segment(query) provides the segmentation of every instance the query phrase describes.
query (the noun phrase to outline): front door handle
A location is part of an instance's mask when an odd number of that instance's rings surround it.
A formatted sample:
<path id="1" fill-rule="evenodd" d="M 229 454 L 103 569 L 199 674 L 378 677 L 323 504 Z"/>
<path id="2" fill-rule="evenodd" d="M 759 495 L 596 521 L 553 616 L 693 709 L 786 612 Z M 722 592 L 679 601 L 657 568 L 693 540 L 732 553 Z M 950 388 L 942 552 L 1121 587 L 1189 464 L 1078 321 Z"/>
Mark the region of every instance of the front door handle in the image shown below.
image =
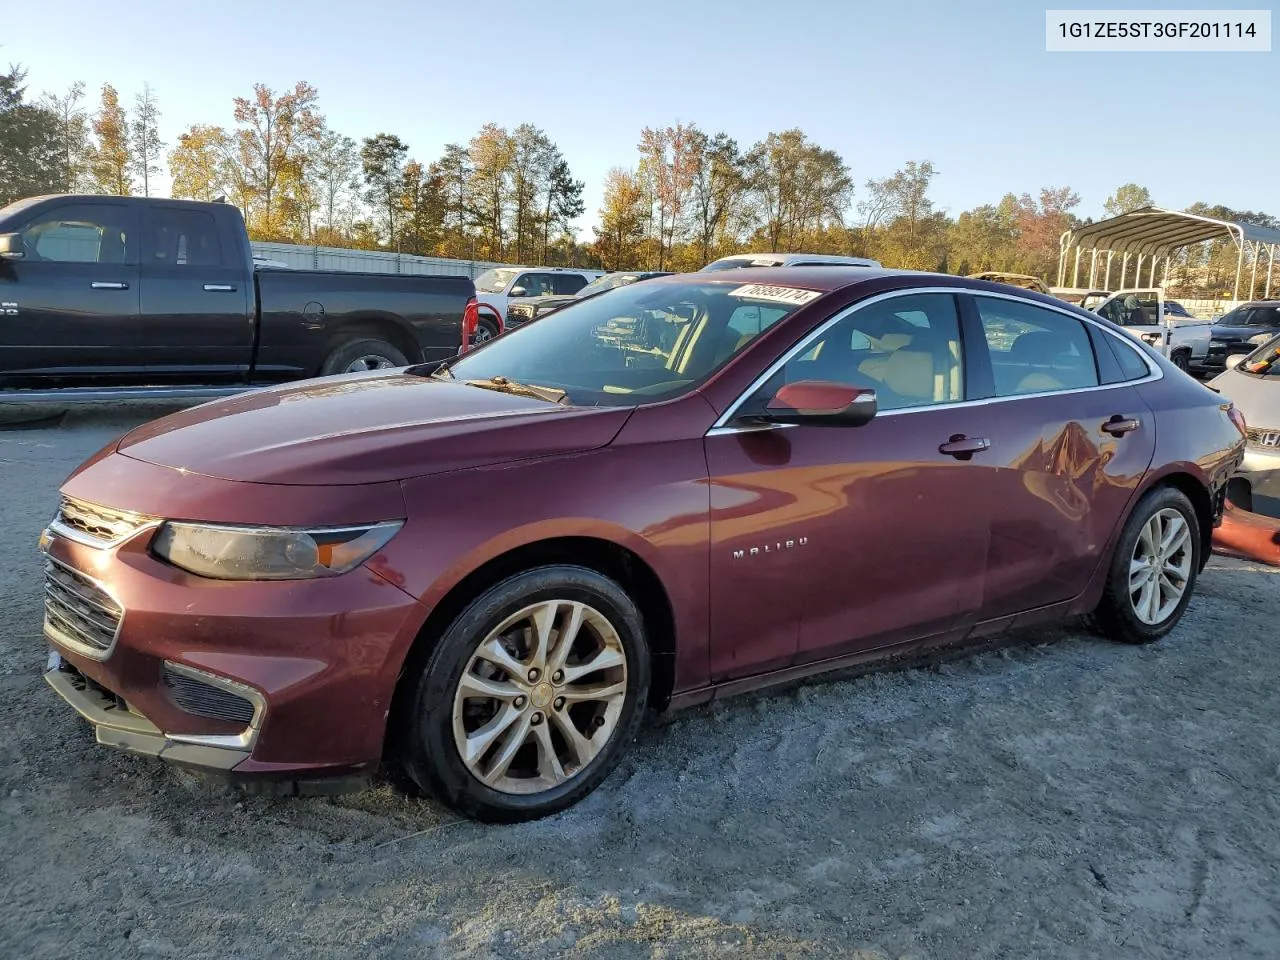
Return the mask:
<path id="1" fill-rule="evenodd" d="M 950 455 L 959 460 L 970 460 L 974 453 L 985 451 L 990 448 L 990 441 L 986 438 L 969 438 L 962 434 L 955 434 L 938 448 L 940 453 Z"/>
<path id="2" fill-rule="evenodd" d="M 108 290 L 127 290 L 130 285 L 126 282 L 117 282 L 95 281 L 91 283 L 91 289 Z"/>
<path id="3" fill-rule="evenodd" d="M 1141 424 L 1139 419 L 1116 414 L 1102 425 L 1102 430 L 1115 437 L 1119 437 L 1125 434 L 1139 429 Z"/>
<path id="4" fill-rule="evenodd" d="M 202 286 L 205 292 L 235 292 L 236 286 L 229 284 L 207 283 Z"/>

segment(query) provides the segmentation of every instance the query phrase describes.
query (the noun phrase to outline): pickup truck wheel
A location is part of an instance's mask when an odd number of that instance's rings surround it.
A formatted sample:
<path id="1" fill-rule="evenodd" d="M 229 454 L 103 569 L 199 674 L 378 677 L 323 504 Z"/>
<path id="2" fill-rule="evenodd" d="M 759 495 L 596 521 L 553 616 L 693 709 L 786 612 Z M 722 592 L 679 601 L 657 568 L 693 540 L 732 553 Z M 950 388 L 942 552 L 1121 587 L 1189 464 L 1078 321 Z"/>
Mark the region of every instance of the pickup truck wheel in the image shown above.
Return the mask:
<path id="1" fill-rule="evenodd" d="M 399 349 L 385 341 L 374 339 L 362 339 L 346 342 L 335 349 L 326 360 L 321 371 L 322 376 L 350 373 L 407 366 L 410 362 Z"/>
<path id="2" fill-rule="evenodd" d="M 547 816 L 580 801 L 606 778 L 636 734 L 646 707 L 650 675 L 649 649 L 640 610 L 620 585 L 596 571 L 572 565 L 548 565 L 511 576 L 475 598 L 446 629 L 417 677 L 406 678 L 415 685 L 407 699 L 399 739 L 403 768 L 418 785 L 460 813 L 488 822 L 519 822 Z"/>
<path id="3" fill-rule="evenodd" d="M 1179 369 L 1185 372 L 1190 372 L 1190 361 L 1189 354 L 1180 352 L 1173 355 L 1171 359 L 1174 365 Z"/>
<path id="4" fill-rule="evenodd" d="M 473 337 L 473 344 L 479 344 L 495 338 L 499 335 L 499 330 L 497 324 L 491 318 L 482 316 L 479 320 L 476 331 Z"/>

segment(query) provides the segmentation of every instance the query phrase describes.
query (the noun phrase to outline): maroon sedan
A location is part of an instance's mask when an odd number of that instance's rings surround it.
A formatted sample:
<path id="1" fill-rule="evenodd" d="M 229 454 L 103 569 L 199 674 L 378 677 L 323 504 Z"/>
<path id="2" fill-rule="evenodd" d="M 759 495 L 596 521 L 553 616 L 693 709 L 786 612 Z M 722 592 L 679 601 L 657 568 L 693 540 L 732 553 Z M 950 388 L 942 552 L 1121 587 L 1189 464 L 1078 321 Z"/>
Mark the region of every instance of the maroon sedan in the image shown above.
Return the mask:
<path id="1" fill-rule="evenodd" d="M 1227 402 L 1100 317 L 1030 292 L 947 276 L 824 267 L 671 276 L 601 294 L 446 364 L 314 380 L 207 404 L 138 428 L 90 459 L 63 485 L 60 511 L 44 535 L 48 682 L 96 727 L 98 741 L 183 765 L 284 782 L 365 776 L 385 757 L 398 761 L 421 786 L 468 815 L 502 822 L 538 817 L 575 803 L 603 780 L 634 736 L 646 707 L 677 707 L 856 662 L 994 634 L 1011 627 L 1088 612 L 1107 636 L 1130 644 L 1157 640 L 1179 622 L 1207 556 L 1227 480 L 1243 455 L 1243 422 Z"/>

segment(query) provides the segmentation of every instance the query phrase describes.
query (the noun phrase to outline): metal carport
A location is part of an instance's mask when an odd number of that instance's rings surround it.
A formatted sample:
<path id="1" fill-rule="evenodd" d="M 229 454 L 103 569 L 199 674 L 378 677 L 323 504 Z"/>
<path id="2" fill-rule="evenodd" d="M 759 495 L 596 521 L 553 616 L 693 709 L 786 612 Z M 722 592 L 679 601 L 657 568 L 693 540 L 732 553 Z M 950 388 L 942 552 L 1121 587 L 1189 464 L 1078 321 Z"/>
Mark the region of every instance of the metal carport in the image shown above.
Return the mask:
<path id="1" fill-rule="evenodd" d="M 1072 281 L 1068 286 L 1079 287 L 1082 256 L 1089 267 L 1088 286 L 1098 287 L 1100 265 L 1104 267 L 1102 288 L 1109 290 L 1114 262 L 1118 259 L 1120 267 L 1119 289 L 1125 287 L 1131 262 L 1133 266 L 1133 285 L 1141 286 L 1144 264 L 1149 270 L 1148 286 L 1156 286 L 1156 270 L 1163 263 L 1161 285 L 1167 282 L 1170 258 L 1177 251 L 1193 244 L 1229 238 L 1237 247 L 1238 257 L 1233 299 L 1238 301 L 1247 253 L 1252 265 L 1249 281 L 1249 296 L 1256 287 L 1259 262 L 1265 252 L 1267 258 L 1264 299 L 1271 295 L 1274 266 L 1280 253 L 1280 230 L 1149 206 L 1068 231 L 1061 234 L 1058 286 L 1064 288 L 1069 271 Z"/>

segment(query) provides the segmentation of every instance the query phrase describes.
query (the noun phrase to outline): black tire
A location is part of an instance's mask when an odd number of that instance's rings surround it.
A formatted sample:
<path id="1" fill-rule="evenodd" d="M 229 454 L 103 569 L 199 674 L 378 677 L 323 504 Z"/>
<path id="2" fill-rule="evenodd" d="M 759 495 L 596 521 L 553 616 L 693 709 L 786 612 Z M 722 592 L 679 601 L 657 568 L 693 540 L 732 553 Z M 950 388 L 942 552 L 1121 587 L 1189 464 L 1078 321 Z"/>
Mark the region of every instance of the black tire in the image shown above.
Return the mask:
<path id="1" fill-rule="evenodd" d="M 1129 517 L 1112 556 L 1102 599 L 1090 618 L 1098 630 L 1111 641 L 1133 644 L 1151 643 L 1169 633 L 1179 622 L 1193 594 L 1200 569 L 1203 548 L 1199 520 L 1192 504 L 1185 494 L 1173 487 L 1160 487 L 1151 491 L 1140 500 Z M 1167 616 L 1158 623 L 1147 623 L 1138 616 L 1130 589 L 1130 564 L 1135 554 L 1143 529 L 1152 517 L 1164 510 L 1173 510 L 1181 514 L 1189 529 L 1186 549 L 1190 550 L 1190 567 L 1181 599 Z"/>
<path id="2" fill-rule="evenodd" d="M 1170 359 L 1176 367 L 1186 373 L 1190 373 L 1190 357 L 1188 353 L 1181 352 L 1173 355 Z"/>
<path id="3" fill-rule="evenodd" d="M 473 345 L 478 345 L 499 336 L 501 332 L 496 321 L 488 316 L 482 315 L 478 320 L 476 332 L 473 336 L 472 341 Z"/>
<path id="4" fill-rule="evenodd" d="M 405 367 L 410 362 L 398 348 L 386 341 L 372 338 L 363 338 L 344 342 L 336 347 L 325 361 L 321 370 L 321 375 L 326 376 L 381 368 Z M 367 358 L 370 362 L 362 367 L 356 365 Z"/>
<path id="5" fill-rule="evenodd" d="M 512 823 L 542 818 L 573 805 L 595 789 L 615 767 L 627 745 L 634 740 L 645 711 L 650 681 L 649 647 L 640 611 L 620 585 L 596 571 L 571 565 L 549 565 L 517 574 L 490 588 L 469 604 L 445 630 L 417 677 L 405 677 L 413 686 L 395 731 L 400 763 L 413 781 L 444 804 L 465 815 L 485 822 Z M 484 784 L 465 764 L 454 739 L 454 700 L 458 685 L 480 643 L 507 618 L 524 608 L 543 600 L 568 600 L 587 604 L 606 618 L 616 633 L 626 657 L 625 698 L 610 739 L 580 772 L 554 787 L 537 793 L 521 794 L 499 791 Z"/>

